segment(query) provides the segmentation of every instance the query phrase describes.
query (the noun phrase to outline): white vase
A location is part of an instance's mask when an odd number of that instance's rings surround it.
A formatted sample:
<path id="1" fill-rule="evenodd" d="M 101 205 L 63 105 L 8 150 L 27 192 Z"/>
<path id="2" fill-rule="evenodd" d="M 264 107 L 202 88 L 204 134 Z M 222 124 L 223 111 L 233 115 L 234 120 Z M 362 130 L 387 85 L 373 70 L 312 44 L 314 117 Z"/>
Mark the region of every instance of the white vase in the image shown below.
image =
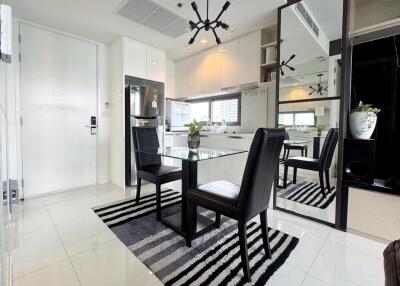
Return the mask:
<path id="1" fill-rule="evenodd" d="M 353 112 L 350 116 L 350 131 L 353 137 L 357 139 L 370 139 L 375 129 L 377 121 L 377 116 L 375 113 L 371 112 Z"/>

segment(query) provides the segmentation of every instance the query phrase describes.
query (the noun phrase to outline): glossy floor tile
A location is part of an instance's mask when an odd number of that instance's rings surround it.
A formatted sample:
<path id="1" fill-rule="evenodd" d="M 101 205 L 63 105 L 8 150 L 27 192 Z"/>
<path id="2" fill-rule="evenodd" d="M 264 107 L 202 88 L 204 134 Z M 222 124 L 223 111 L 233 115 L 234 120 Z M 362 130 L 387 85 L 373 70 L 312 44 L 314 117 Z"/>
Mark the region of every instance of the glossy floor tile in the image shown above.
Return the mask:
<path id="1" fill-rule="evenodd" d="M 12 250 L 13 268 L 13 273 L 15 278 L 21 277 L 51 265 L 56 262 L 66 259 L 67 255 L 57 232 L 53 225 L 51 227 L 33 232 L 28 234 L 21 235 L 16 238 L 15 245 L 15 249 Z"/>
<path id="2" fill-rule="evenodd" d="M 101 185 L 83 189 L 54 194 L 49 196 L 25 200 L 19 208 L 13 226 L 17 235 L 14 244 L 13 258 L 14 282 L 16 286 L 35 285 L 84 285 L 111 285 L 115 286 L 138 285 L 158 286 L 163 285 L 152 272 L 131 253 L 100 220 L 92 211 L 92 207 L 136 196 L 136 191 L 133 187 L 124 191 L 112 185 Z M 299 243 L 286 262 L 270 279 L 266 285 L 305 286 L 350 285 L 383 285 L 383 265 L 382 254 L 385 244 L 353 234 L 338 231 L 327 226 L 277 211 L 268 210 L 268 220 L 269 226 L 300 238 Z M 148 184 L 142 187 L 142 195 L 156 192 L 154 185 Z M 180 189 L 180 182 L 164 185 L 163 189 Z"/>
<path id="3" fill-rule="evenodd" d="M 72 264 L 80 280 L 82 285 L 87 286 L 92 285 L 101 286 L 118 285 L 125 286 L 136 285 L 149 286 L 156 282 L 159 279 L 144 265 L 118 240 L 115 240 L 108 243 L 103 244 L 101 248 L 87 251 L 71 257 Z"/>
<path id="4" fill-rule="evenodd" d="M 23 277 L 18 279 L 14 280 L 14 286 L 39 286 L 46 285 L 69 286 L 76 286 L 80 285 L 80 283 L 69 260 L 65 259 L 41 270 L 34 272 Z"/>

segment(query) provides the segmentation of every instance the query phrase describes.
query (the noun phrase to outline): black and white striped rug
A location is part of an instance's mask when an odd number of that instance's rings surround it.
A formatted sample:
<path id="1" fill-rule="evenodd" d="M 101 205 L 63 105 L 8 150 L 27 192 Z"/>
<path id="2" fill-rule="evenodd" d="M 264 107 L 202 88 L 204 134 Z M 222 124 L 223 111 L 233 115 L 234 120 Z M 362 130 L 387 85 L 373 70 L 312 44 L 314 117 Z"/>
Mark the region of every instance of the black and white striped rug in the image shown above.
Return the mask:
<path id="1" fill-rule="evenodd" d="M 244 281 L 239 250 L 237 228 L 237 222 L 222 216 L 222 224 L 220 229 L 216 229 L 194 240 L 191 248 L 186 247 L 184 238 L 156 220 L 155 211 L 155 194 L 146 196 L 142 196 L 139 205 L 132 199 L 122 201 L 94 208 L 95 212 L 111 229 L 126 246 L 166 285 L 249 285 Z M 272 259 L 266 259 L 263 248 L 260 225 L 252 221 L 248 225 L 248 241 L 250 265 L 252 274 L 252 285 L 265 285 L 268 280 L 285 262 L 298 243 L 298 239 L 282 232 L 268 228 L 272 253 Z M 172 190 L 162 191 L 163 215 L 179 211 L 180 193 Z M 202 210 L 202 213 L 214 219 L 215 215 L 212 211 Z"/>
<path id="2" fill-rule="evenodd" d="M 313 182 L 302 181 L 296 184 L 290 184 L 286 189 L 282 189 L 278 191 L 278 197 L 294 201 L 314 207 L 324 209 L 328 207 L 334 200 L 336 195 L 336 187 L 331 187 L 330 191 L 326 186 L 325 189 L 326 196 L 325 199 L 321 193 L 321 188 L 319 183 Z"/>

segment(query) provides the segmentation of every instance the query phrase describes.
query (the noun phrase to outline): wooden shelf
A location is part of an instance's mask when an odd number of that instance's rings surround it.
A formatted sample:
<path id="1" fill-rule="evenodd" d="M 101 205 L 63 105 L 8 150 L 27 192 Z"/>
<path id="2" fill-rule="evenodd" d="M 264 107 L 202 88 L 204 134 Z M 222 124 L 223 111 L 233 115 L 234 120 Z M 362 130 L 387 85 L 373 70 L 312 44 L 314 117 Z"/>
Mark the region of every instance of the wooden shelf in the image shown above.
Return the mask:
<path id="1" fill-rule="evenodd" d="M 273 47 L 277 47 L 277 41 L 273 41 L 275 42 L 272 42 L 265 44 L 261 46 L 262 50 L 264 48 Z"/>

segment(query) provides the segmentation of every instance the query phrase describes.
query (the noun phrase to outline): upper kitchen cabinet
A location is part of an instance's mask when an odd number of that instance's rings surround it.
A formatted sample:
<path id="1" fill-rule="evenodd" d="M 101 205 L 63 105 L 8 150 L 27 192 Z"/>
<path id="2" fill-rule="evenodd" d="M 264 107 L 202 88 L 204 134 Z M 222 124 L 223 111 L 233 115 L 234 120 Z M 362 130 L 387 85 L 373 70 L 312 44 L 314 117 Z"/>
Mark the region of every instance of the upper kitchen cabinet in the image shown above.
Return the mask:
<path id="1" fill-rule="evenodd" d="M 193 56 L 186 59 L 185 58 L 187 70 L 186 68 L 187 76 L 187 85 L 186 96 L 190 96 L 201 95 L 203 92 L 202 85 L 202 81 L 203 77 L 202 68 L 203 58 L 201 54 L 197 54 Z"/>
<path id="2" fill-rule="evenodd" d="M 146 50 L 146 44 L 127 38 L 123 39 L 124 46 L 123 51 L 124 49 L 124 71 L 125 75 L 128 75 L 134 77 L 142 78 L 146 78 L 147 67 Z"/>
<path id="3" fill-rule="evenodd" d="M 172 60 L 168 59 L 166 61 L 166 66 L 165 85 L 165 97 L 168 98 L 175 98 L 176 96 L 176 86 L 175 82 L 176 74 L 176 69 L 175 64 Z"/>
<path id="4" fill-rule="evenodd" d="M 197 95 L 205 95 L 220 92 L 222 89 L 226 89 L 240 85 L 260 82 L 261 38 L 261 31 L 258 30 L 241 37 L 205 51 L 186 58 L 180 61 L 176 65 L 176 97 L 179 98 Z"/>
<path id="5" fill-rule="evenodd" d="M 261 38 L 260 31 L 255 31 L 238 39 L 239 50 L 238 57 L 239 80 L 238 84 L 258 83 L 260 79 L 260 69 L 259 71 L 260 63 L 260 54 Z"/>
<path id="6" fill-rule="evenodd" d="M 178 98 L 182 98 L 187 96 L 187 80 L 188 76 L 187 72 L 188 68 L 187 63 L 188 65 L 188 61 L 186 59 L 180 61 L 176 63 L 175 68 L 176 82 L 175 80 L 176 93 L 175 97 Z"/>
<path id="7" fill-rule="evenodd" d="M 165 52 L 162 50 L 149 46 L 146 47 L 146 52 L 147 70 L 146 79 L 147 79 L 159 82 L 165 82 L 166 57 Z"/>
<path id="8" fill-rule="evenodd" d="M 128 38 L 124 37 L 123 40 L 123 52 L 124 70 L 124 74 L 129 76 L 141 78 L 161 82 L 165 82 L 166 64 L 166 55 L 164 51 L 145 44 L 141 42 Z"/>
<path id="9" fill-rule="evenodd" d="M 222 88 L 227 88 L 232 87 L 238 84 L 239 80 L 239 40 L 234 40 L 223 45 L 221 52 L 221 80 Z"/>
<path id="10" fill-rule="evenodd" d="M 204 94 L 216 92 L 221 90 L 221 54 L 218 47 L 207 50 L 203 53 L 202 72 L 202 90 Z"/>

